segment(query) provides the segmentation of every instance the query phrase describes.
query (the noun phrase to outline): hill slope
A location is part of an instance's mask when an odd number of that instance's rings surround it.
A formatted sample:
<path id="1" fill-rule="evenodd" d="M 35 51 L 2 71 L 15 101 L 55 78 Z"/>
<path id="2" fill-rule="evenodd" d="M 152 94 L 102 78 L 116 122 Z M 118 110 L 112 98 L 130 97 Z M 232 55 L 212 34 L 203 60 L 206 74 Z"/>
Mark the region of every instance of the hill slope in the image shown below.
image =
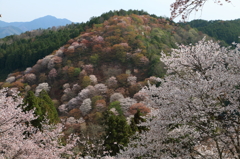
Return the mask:
<path id="1" fill-rule="evenodd" d="M 98 24 L 102 23 L 110 18 L 115 15 L 124 16 L 133 14 L 142 15 L 149 15 L 146 11 L 132 10 L 127 11 L 123 10 L 120 10 L 118 11 L 111 11 L 104 13 L 100 16 L 96 17 L 92 17 L 89 21 L 85 23 L 75 24 L 71 24 L 64 27 L 61 27 L 44 30 L 40 29 L 29 32 L 22 33 L 21 35 L 14 35 L 6 37 L 0 40 L 0 79 L 5 79 L 8 73 L 15 70 L 21 70 L 33 65 L 40 58 L 42 58 L 47 55 L 55 49 L 60 47 L 70 39 L 75 37 L 88 28 L 92 28 L 94 24 Z M 157 18 L 156 14 L 150 16 Z"/>
<path id="2" fill-rule="evenodd" d="M 0 83 L 1 87 L 17 88 L 24 97 L 30 89 L 37 96 L 42 89 L 46 90 L 54 102 L 59 114 L 67 126 L 66 134 L 72 131 L 81 135 L 87 132 L 92 143 L 96 142 L 105 131 L 103 124 L 106 111 L 111 109 L 116 114 L 120 114 L 124 119 L 135 113 L 138 108 L 146 114 L 150 112 L 144 99 L 145 95 L 138 91 L 149 83 L 148 81 L 153 84 L 158 84 L 159 78 L 165 75 L 164 65 L 159 59 L 162 54 L 169 53 L 170 50 L 177 47 L 176 43 L 188 44 L 197 42 L 205 36 L 195 29 L 188 27 L 184 28 L 164 18 L 148 15 L 124 14 L 127 12 L 123 12 L 124 16 L 119 16 L 115 15 L 105 18 L 97 17 L 85 24 L 76 25 L 75 29 L 73 25 L 67 26 L 79 31 L 79 27 L 83 27 L 80 34 L 70 39 L 65 43 L 54 49 L 41 55 L 36 62 L 24 71 L 16 71 L 8 75 L 8 77 L 4 82 Z M 41 43 L 35 43 L 39 37 L 44 38 L 50 34 L 41 34 L 45 36 L 34 36 L 26 40 L 20 39 L 11 44 L 2 44 L 1 49 L 5 51 L 15 47 L 19 45 L 18 53 L 4 54 L 2 60 L 6 62 L 11 69 L 15 65 L 30 61 L 39 54 L 34 53 L 34 48 L 45 48 Z M 54 31 L 48 30 L 54 37 L 47 42 L 56 42 L 63 30 Z M 34 45 L 29 53 L 23 56 L 24 50 L 20 42 L 24 43 L 28 46 Z M 125 126 L 120 124 L 118 127 Z"/>
<path id="3" fill-rule="evenodd" d="M 174 23 L 163 18 L 155 18 L 148 15 L 138 15 L 132 14 L 128 16 L 114 16 L 100 24 L 93 24 L 93 27 L 88 29 L 77 37 L 68 41 L 67 43 L 44 58 L 39 60 L 35 65 L 23 72 L 17 72 L 8 76 L 16 79 L 9 82 L 9 80 L 3 85 L 12 87 L 16 86 L 16 82 L 25 83 L 30 86 L 33 91 L 35 91 L 36 86 L 46 81 L 51 87 L 50 94 L 52 98 L 56 98 L 60 103 L 65 103 L 60 99 L 63 94 L 63 86 L 66 82 L 71 84 L 69 85 L 77 84 L 85 88 L 89 83 L 85 81 L 84 76 L 87 80 L 91 74 L 92 75 L 96 76 L 98 83 L 106 83 L 110 77 L 118 78 L 118 85 L 116 88 L 126 87 L 126 90 L 130 86 L 126 80 L 130 76 L 136 76 L 136 82 L 140 82 L 151 76 L 163 77 L 164 73 L 163 65 L 159 60 L 162 51 L 166 53 L 170 51 L 171 48 L 175 48 L 177 43 L 184 43 L 182 44 L 194 43 L 203 38 L 204 35 L 191 28 L 186 29 L 178 26 Z M 12 64 L 17 65 L 20 59 L 18 54 L 13 54 L 13 56 L 8 56 L 9 65 Z M 28 79 L 29 74 L 35 76 L 34 81 L 28 80 Z M 129 95 L 129 91 L 125 90 L 123 94 Z M 32 42 L 33 41 L 29 41 L 30 46 Z"/>
<path id="4" fill-rule="evenodd" d="M 209 36 L 213 37 L 217 40 L 222 40 L 225 42 L 225 46 L 226 44 L 231 45 L 233 41 L 234 42 L 238 43 L 240 42 L 239 38 L 240 34 L 240 19 L 236 19 L 236 20 L 225 21 L 221 20 L 208 21 L 204 20 L 194 20 L 190 22 L 183 24 L 184 25 L 188 25 L 193 28 L 197 28 L 200 31 L 204 33 L 209 35 Z"/>

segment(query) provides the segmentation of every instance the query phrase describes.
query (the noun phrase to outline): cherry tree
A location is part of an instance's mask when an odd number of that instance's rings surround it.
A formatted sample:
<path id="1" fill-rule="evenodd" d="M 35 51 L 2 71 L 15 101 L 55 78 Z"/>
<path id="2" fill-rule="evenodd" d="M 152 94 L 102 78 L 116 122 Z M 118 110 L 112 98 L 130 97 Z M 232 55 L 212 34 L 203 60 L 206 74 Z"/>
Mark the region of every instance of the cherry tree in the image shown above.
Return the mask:
<path id="1" fill-rule="evenodd" d="M 64 155 L 72 155 L 74 154 L 70 151 L 75 145 L 77 138 L 73 139 L 70 143 L 63 146 L 63 142 L 60 140 L 63 138 L 62 129 L 63 129 L 62 124 L 50 125 L 43 123 L 42 125 L 43 127 L 42 132 L 36 128 L 26 124 L 27 123 L 36 118 L 33 114 L 34 110 L 27 112 L 23 112 L 19 105 L 23 104 L 22 97 L 18 96 L 18 92 L 13 90 L 3 89 L 0 92 L 0 158 L 7 158 L 11 159 L 16 158 L 24 158 L 33 159 L 37 158 L 42 159 L 52 158 L 50 159 L 60 158 L 64 158 Z"/>
<path id="2" fill-rule="evenodd" d="M 180 15 L 182 15 L 182 20 L 184 20 L 194 11 L 196 11 L 201 10 L 206 2 L 210 0 L 177 0 L 172 4 L 171 5 L 171 18 L 173 18 L 173 19 Z M 229 3 L 232 1 L 230 0 L 214 0 L 216 4 L 222 5 L 224 1 Z"/>
<path id="3" fill-rule="evenodd" d="M 48 76 L 50 79 L 55 79 L 56 78 L 58 74 L 56 69 L 54 68 L 50 70 Z"/>
<path id="4" fill-rule="evenodd" d="M 88 113 L 89 113 L 92 108 L 91 105 L 92 102 L 90 98 L 86 98 L 88 99 L 83 100 L 83 102 L 81 106 L 79 108 L 84 116 Z"/>
<path id="5" fill-rule="evenodd" d="M 214 159 L 233 158 L 240 158 L 240 114 L 239 110 L 240 94 L 240 51 L 239 53 L 240 45 L 236 43 L 236 48 L 232 49 L 218 46 L 220 45 L 212 41 L 206 41 L 204 39 L 196 44 L 187 46 L 179 45 L 179 49 L 173 49 L 173 52 L 168 55 L 163 54 L 161 60 L 167 65 L 167 75 L 161 80 L 161 84 L 158 88 L 154 85 L 149 85 L 140 91 L 147 94 L 146 98 L 148 105 L 152 110 L 148 121 L 142 125 L 149 127 L 149 131 L 143 133 L 139 135 L 137 140 L 133 140 L 125 150 L 118 157 L 128 157 L 132 158 L 137 157 L 176 158 L 210 158 Z"/>

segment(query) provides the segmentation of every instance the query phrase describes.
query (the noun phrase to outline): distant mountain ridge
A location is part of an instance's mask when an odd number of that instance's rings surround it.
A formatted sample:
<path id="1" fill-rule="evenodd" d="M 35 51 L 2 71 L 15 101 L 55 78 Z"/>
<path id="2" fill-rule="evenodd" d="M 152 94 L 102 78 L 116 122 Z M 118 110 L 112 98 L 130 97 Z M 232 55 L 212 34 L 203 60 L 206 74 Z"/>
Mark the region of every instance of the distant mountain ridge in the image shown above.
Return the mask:
<path id="1" fill-rule="evenodd" d="M 13 22 L 7 23 L 9 22 L 0 21 L 0 38 L 2 38 L 11 35 L 18 34 L 22 33 L 26 31 L 29 31 L 41 28 L 42 29 L 46 29 L 50 27 L 56 26 L 62 26 L 73 23 L 70 20 L 66 19 L 59 19 L 53 16 L 48 15 L 31 21 L 29 22 Z"/>

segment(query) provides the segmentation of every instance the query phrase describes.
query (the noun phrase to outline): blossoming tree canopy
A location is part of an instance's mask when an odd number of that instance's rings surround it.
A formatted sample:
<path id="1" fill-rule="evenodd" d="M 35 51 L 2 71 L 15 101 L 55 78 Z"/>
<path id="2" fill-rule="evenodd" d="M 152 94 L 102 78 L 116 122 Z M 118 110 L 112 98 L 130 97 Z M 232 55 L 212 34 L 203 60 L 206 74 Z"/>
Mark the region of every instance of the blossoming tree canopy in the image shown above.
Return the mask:
<path id="1" fill-rule="evenodd" d="M 0 92 L 0 151 L 0 158 L 26 158 L 31 159 L 40 158 L 45 159 L 50 158 L 52 159 L 57 158 L 61 158 L 64 154 L 67 155 L 67 154 L 72 155 L 71 149 L 73 148 L 76 142 L 77 137 L 64 147 L 60 139 L 63 135 L 62 132 L 62 128 L 63 128 L 61 124 L 51 125 L 45 124 L 43 121 L 42 126 L 42 131 L 40 131 L 36 128 L 29 125 L 28 126 L 25 124 L 37 118 L 34 115 L 34 110 L 23 112 L 19 105 L 23 104 L 22 98 L 19 96 L 17 91 L 5 89 L 1 89 Z M 30 135 L 25 135 L 26 130 Z"/>
<path id="2" fill-rule="evenodd" d="M 240 73 L 240 46 L 238 43 L 235 49 L 220 47 L 217 42 L 201 40 L 197 44 L 187 46 L 179 44 L 178 49 L 174 49 L 170 55 L 163 55 L 161 59 L 166 65 L 168 70 L 164 80 L 163 78 L 159 87 L 153 85 L 145 88 L 141 91 L 147 94 L 148 102 L 149 106 L 153 108 L 152 115 L 154 117 L 143 125 L 150 127 L 150 130 L 140 135 L 138 140 L 133 140 L 129 146 L 122 152 L 121 157 L 149 157 L 172 158 L 176 157 L 183 158 L 210 158 L 214 159 L 225 158 L 239 158 L 239 152 L 240 132 L 239 128 L 240 124 L 239 106 L 240 92 L 239 85 Z"/>

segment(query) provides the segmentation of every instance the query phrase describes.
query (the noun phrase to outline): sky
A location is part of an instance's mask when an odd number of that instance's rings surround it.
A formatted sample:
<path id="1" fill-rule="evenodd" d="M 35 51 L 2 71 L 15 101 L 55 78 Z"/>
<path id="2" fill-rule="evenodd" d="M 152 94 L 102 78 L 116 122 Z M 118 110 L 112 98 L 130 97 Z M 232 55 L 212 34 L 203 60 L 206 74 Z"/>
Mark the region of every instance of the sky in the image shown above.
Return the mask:
<path id="1" fill-rule="evenodd" d="M 170 5 L 176 0 L 0 0 L 0 13 L 2 16 L 0 19 L 1 21 L 10 22 L 27 22 L 47 15 L 51 15 L 61 19 L 65 18 L 73 22 L 85 22 L 89 20 L 92 16 L 98 16 L 111 10 L 116 10 L 125 9 L 123 10 L 135 9 L 147 11 L 150 14 L 154 14 L 158 16 L 163 16 L 170 17 Z M 197 13 L 192 13 L 188 20 L 189 21 L 194 19 L 217 20 L 232 20 L 240 18 L 240 0 L 232 0 L 232 3 L 225 3 L 225 1 L 221 7 L 213 2 L 217 0 L 208 0 L 204 7 L 202 11 L 198 11 Z M 178 18 L 173 21 L 178 22 L 180 18 Z"/>

